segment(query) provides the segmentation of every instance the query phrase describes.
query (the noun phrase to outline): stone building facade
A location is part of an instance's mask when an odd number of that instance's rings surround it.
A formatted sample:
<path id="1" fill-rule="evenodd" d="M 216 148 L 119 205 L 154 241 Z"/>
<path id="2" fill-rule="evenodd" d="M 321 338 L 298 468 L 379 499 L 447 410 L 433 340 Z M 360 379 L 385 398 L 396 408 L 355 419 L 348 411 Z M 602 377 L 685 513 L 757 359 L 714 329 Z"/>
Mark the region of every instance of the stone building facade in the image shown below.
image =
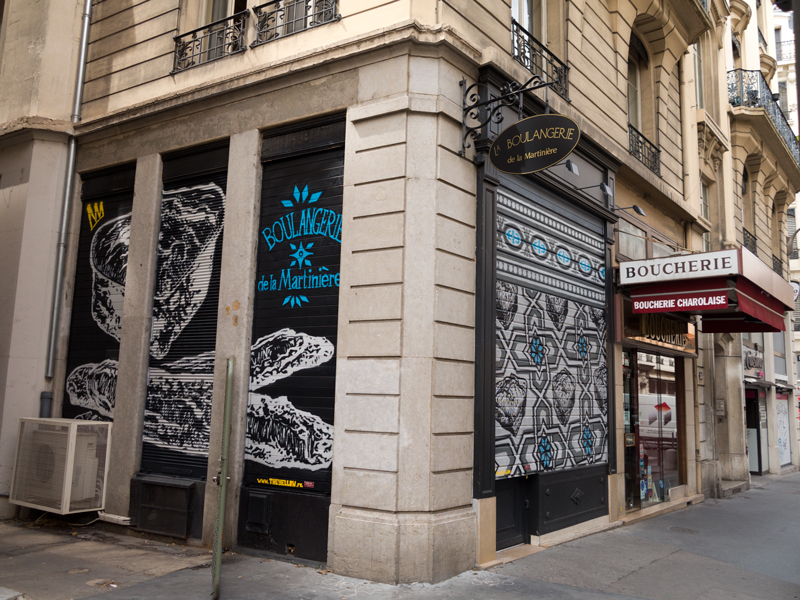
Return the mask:
<path id="1" fill-rule="evenodd" d="M 0 81 L 31 72 L 3 97 L 0 137 L 0 191 L 3 228 L 6 301 L 0 433 L 0 495 L 9 492 L 18 419 L 39 414 L 41 392 L 53 394 L 52 416 L 114 421 L 104 517 L 146 531 L 210 542 L 215 521 L 228 357 L 235 359 L 225 540 L 229 543 L 327 562 L 334 572 L 386 582 L 437 581 L 497 558 L 497 551 L 518 543 L 548 544 L 722 492 L 722 480 L 747 481 L 741 333 L 702 333 L 703 310 L 639 316 L 618 273 L 629 262 L 740 248 L 750 238 L 744 202 L 752 202 L 756 229 L 755 284 L 780 300 L 788 282 L 774 275 L 771 253 L 784 262 L 785 203 L 800 187 L 797 154 L 772 126 L 770 107 L 730 101 L 731 32 L 740 36 L 741 69 L 752 69 L 748 5 L 682 0 L 659 2 L 448 0 L 372 1 L 108 0 L 92 1 L 81 115 L 71 123 L 71 88 L 79 56 L 82 4 L 50 0 L 44 21 L 24 1 L 6 0 L 0 34 Z M 581 136 L 570 158 L 528 176 L 503 173 L 485 156 L 492 139 L 517 119 L 558 114 L 574 122 Z M 68 232 L 52 375 L 46 357 L 60 227 L 58 217 L 70 145 L 77 144 L 76 182 L 69 192 Z M 522 95 L 514 91 L 533 78 L 548 85 Z M 742 195 L 741 172 L 746 166 L 752 191 Z M 496 98 L 505 99 L 493 119 L 485 120 Z M 15 510 L 0 496 L 3 517 Z"/>

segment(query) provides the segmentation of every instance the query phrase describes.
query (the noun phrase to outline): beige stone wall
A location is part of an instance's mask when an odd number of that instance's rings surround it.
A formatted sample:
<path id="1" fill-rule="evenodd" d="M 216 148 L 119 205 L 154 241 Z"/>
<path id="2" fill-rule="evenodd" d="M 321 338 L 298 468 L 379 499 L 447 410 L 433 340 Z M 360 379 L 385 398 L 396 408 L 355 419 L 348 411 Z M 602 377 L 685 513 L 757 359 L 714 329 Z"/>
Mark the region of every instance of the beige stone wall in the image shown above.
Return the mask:
<path id="1" fill-rule="evenodd" d="M 52 199 L 59 196 L 63 185 L 65 154 L 64 136 L 45 132 L 18 134 L 15 139 L 5 139 L 0 151 L 0 245 L 0 275 L 4 281 L 0 297 L 4 309 L 0 322 L 0 495 L 9 493 L 20 417 L 37 417 L 39 413 L 39 393 L 53 389 L 44 378 L 56 245 L 59 223 L 59 207 Z M 13 508 L 4 496 L 0 501 L 0 519 L 13 516 Z"/>
<path id="2" fill-rule="evenodd" d="M 82 3 L 48 0 L 33 4 L 27 0 L 5 0 L 2 46 L 0 50 L 0 75 L 3 91 L 0 95 L 0 125 L 26 117 L 38 117 L 57 120 L 69 120 L 72 105 L 78 50 L 76 40 L 80 38 Z"/>
<path id="3" fill-rule="evenodd" d="M 440 580 L 475 565 L 476 522 L 472 504 L 472 439 L 474 403 L 475 188 L 476 167 L 453 152 L 460 146 L 460 69 L 438 55 L 396 57 L 359 70 L 359 103 L 348 109 L 343 220 L 333 485 L 328 562 L 336 572 L 396 583 Z"/>

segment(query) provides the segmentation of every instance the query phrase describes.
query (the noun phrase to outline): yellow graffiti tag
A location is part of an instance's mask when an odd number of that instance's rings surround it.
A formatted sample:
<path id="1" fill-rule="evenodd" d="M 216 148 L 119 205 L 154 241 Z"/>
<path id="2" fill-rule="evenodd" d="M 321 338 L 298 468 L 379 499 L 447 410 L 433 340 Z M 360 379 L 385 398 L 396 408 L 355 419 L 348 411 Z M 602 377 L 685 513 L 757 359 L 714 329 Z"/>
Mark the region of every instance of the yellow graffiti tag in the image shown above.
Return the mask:
<path id="1" fill-rule="evenodd" d="M 91 231 L 104 216 L 104 208 L 102 200 L 101 202 L 95 203 L 93 208 L 91 203 L 87 203 L 86 208 Z"/>

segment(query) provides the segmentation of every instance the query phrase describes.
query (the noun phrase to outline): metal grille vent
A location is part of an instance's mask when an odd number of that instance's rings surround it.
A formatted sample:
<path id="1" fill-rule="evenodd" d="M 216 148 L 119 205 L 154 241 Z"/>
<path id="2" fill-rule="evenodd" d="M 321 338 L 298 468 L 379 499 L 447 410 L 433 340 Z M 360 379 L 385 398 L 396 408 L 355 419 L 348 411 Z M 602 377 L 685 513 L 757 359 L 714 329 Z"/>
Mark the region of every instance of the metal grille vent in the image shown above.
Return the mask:
<path id="1" fill-rule="evenodd" d="M 192 501 L 194 489 L 194 482 L 183 480 L 176 480 L 167 482 L 143 481 L 141 485 L 141 493 L 137 519 L 137 529 L 147 532 L 183 538 L 189 538 L 192 509 Z"/>

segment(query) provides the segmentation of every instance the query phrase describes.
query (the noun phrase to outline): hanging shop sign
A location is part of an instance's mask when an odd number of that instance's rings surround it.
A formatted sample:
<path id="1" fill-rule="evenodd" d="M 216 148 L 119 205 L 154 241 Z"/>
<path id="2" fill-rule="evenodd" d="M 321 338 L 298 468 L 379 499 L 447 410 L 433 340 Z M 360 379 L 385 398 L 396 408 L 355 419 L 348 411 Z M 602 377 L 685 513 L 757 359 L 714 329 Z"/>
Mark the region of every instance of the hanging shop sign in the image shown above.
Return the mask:
<path id="1" fill-rule="evenodd" d="M 747 377 L 763 380 L 765 378 L 764 365 L 764 357 L 763 352 L 744 347 L 743 350 L 743 355 L 744 375 Z"/>
<path id="2" fill-rule="evenodd" d="M 548 168 L 565 159 L 576 147 L 580 137 L 580 130 L 577 123 L 569 117 L 555 114 L 532 116 L 515 123 L 499 134 L 491 146 L 489 154 L 492 165 L 502 172 L 512 174 L 529 174 Z"/>
<path id="3" fill-rule="evenodd" d="M 735 275 L 740 272 L 737 250 L 733 249 L 692 255 L 682 255 L 643 260 L 625 262 L 620 265 L 620 284 L 625 285 L 634 285 L 646 283 Z"/>
<path id="4" fill-rule="evenodd" d="M 659 347 L 683 353 L 696 354 L 696 332 L 695 325 L 685 321 L 673 319 L 657 313 L 634 314 L 631 300 L 623 299 L 623 326 L 622 333 L 624 342 L 637 342 Z"/>
<path id="5" fill-rule="evenodd" d="M 798 295 L 800 292 L 800 282 L 794 281 L 792 281 L 791 284 L 793 290 L 793 294 L 795 302 L 797 301 Z"/>

